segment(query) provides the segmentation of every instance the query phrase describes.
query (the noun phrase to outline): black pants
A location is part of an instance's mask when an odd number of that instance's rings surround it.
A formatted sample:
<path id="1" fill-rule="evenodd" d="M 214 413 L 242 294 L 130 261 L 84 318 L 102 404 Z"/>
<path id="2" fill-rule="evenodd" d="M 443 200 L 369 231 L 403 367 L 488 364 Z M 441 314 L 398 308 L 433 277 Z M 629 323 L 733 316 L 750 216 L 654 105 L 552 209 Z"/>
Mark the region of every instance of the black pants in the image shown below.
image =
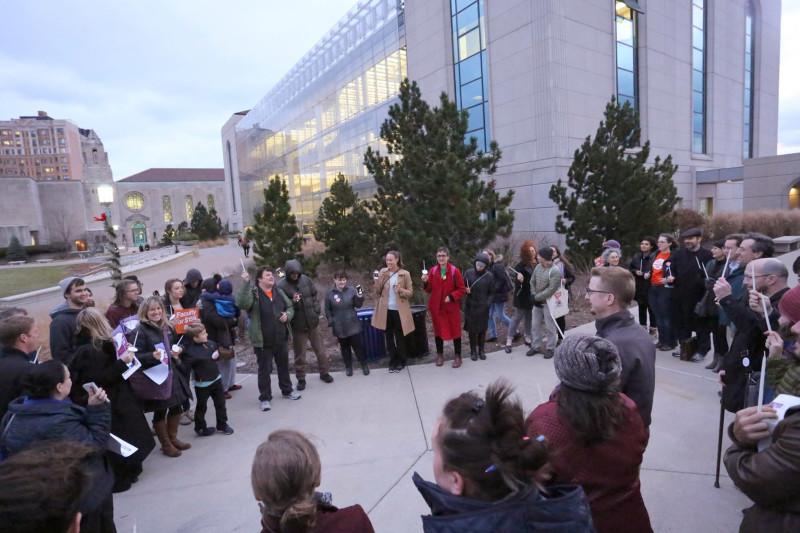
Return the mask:
<path id="1" fill-rule="evenodd" d="M 560 333 L 566 331 L 566 315 L 554 319 L 560 330 L 561 331 L 557 333 L 559 339 L 563 339 L 563 335 Z"/>
<path id="2" fill-rule="evenodd" d="M 443 354 L 444 350 L 444 340 L 439 337 L 435 337 L 436 350 L 437 354 Z M 454 354 L 460 356 L 461 354 L 461 338 L 453 338 Z"/>
<path id="3" fill-rule="evenodd" d="M 717 322 L 715 322 L 715 326 L 712 332 L 714 348 L 714 353 L 723 356 L 728 352 L 729 348 L 727 337 L 727 326 L 721 325 Z"/>
<path id="4" fill-rule="evenodd" d="M 638 305 L 639 323 L 643 326 L 648 326 L 648 316 L 649 318 L 649 327 L 656 327 L 657 323 L 653 309 L 650 307 L 649 302 L 648 294 L 642 294 L 636 296 L 636 301 Z"/>
<path id="5" fill-rule="evenodd" d="M 88 533 L 116 533 L 116 529 L 114 521 L 113 498 L 113 494 L 109 494 L 103 501 L 99 507 L 89 512 L 83 513 L 80 525 L 80 531 Z"/>
<path id="6" fill-rule="evenodd" d="M 365 363 L 364 352 L 360 337 L 360 333 L 352 336 L 343 338 L 338 338 L 343 360 L 347 369 L 352 369 L 352 353 L 354 350 L 357 361 L 362 364 Z"/>
<path id="7" fill-rule="evenodd" d="M 158 409 L 154 410 L 153 415 L 153 423 L 159 422 L 167 418 L 172 416 L 179 415 L 185 411 L 184 405 L 177 405 L 179 406 L 174 406 L 167 409 Z"/>
<path id="8" fill-rule="evenodd" d="M 486 331 L 479 333 L 469 333 L 470 353 L 479 353 L 484 351 L 484 347 L 486 338 Z"/>
<path id="9" fill-rule="evenodd" d="M 390 357 L 389 364 L 390 368 L 402 368 L 406 366 L 407 354 L 407 344 L 406 337 L 403 333 L 401 320 L 398 311 L 394 310 L 387 310 L 387 324 L 385 334 L 387 352 Z"/>
<path id="10" fill-rule="evenodd" d="M 194 420 L 195 430 L 202 430 L 207 428 L 205 417 L 208 399 L 211 398 L 214 404 L 216 419 L 216 429 L 225 429 L 228 421 L 224 394 L 225 393 L 221 378 L 207 387 L 195 387 L 196 402 Z"/>
<path id="11" fill-rule="evenodd" d="M 696 353 L 705 354 L 711 349 L 711 323 L 709 319 L 697 317 L 694 312 L 695 305 L 699 299 L 688 296 L 681 293 L 675 293 L 672 302 L 674 331 L 679 342 L 687 342 L 692 336 L 692 332 L 696 332 L 697 338 Z"/>
<path id="12" fill-rule="evenodd" d="M 277 367 L 278 381 L 278 385 L 283 395 L 287 395 L 291 393 L 293 389 L 288 366 L 288 348 L 287 343 L 283 342 L 271 347 L 260 348 L 254 347 L 258 366 L 258 377 L 259 401 L 272 401 L 271 379 L 270 375 L 272 371 L 273 358 Z"/>

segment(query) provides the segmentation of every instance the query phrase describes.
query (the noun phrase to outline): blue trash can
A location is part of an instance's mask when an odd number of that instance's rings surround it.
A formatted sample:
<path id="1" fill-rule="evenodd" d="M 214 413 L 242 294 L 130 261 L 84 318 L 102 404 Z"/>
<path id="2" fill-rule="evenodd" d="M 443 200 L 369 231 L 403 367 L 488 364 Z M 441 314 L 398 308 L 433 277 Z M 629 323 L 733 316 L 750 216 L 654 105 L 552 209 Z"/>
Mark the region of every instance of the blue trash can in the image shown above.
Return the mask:
<path id="1" fill-rule="evenodd" d="M 372 362 L 377 361 L 386 356 L 385 336 L 384 331 L 373 327 L 371 323 L 374 310 L 373 308 L 362 308 L 357 311 L 357 315 L 362 327 L 360 337 L 367 361 Z"/>

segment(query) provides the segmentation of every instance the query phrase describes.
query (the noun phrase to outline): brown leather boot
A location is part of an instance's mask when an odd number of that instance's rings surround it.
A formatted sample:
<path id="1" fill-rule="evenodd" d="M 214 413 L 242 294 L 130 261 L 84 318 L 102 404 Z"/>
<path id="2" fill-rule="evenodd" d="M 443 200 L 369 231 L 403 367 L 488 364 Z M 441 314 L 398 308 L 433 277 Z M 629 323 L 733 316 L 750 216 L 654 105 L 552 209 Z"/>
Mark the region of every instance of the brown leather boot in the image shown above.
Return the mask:
<path id="1" fill-rule="evenodd" d="M 166 420 L 161 420 L 163 421 L 153 423 L 153 428 L 161 446 L 161 450 L 163 454 L 169 457 L 178 457 L 181 455 L 181 451 L 176 448 L 172 443 L 169 437 L 167 429 L 167 424 Z"/>
<path id="2" fill-rule="evenodd" d="M 181 413 L 173 416 L 169 416 L 167 419 L 167 431 L 168 437 L 173 446 L 179 450 L 187 450 L 191 448 L 191 444 L 178 440 L 177 436 L 181 415 Z"/>
<path id="3" fill-rule="evenodd" d="M 462 358 L 461 356 L 457 354 L 454 358 L 452 365 L 452 368 L 458 368 L 462 366 Z"/>
<path id="4" fill-rule="evenodd" d="M 443 366 L 444 362 L 444 358 L 443 353 L 437 353 L 436 362 L 435 360 L 435 365 L 440 367 Z"/>

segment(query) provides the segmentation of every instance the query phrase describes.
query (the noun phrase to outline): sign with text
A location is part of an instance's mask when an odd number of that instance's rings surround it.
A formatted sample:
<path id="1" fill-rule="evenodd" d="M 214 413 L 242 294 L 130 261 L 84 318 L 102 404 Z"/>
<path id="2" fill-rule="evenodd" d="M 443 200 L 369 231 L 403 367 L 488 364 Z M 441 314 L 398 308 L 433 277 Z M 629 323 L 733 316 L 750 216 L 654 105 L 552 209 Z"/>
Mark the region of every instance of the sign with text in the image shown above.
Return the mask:
<path id="1" fill-rule="evenodd" d="M 187 325 L 193 323 L 201 321 L 200 320 L 199 308 L 190 308 L 186 309 L 180 309 L 175 311 L 171 318 L 171 321 L 174 326 L 177 333 L 180 334 L 184 334 Z"/>

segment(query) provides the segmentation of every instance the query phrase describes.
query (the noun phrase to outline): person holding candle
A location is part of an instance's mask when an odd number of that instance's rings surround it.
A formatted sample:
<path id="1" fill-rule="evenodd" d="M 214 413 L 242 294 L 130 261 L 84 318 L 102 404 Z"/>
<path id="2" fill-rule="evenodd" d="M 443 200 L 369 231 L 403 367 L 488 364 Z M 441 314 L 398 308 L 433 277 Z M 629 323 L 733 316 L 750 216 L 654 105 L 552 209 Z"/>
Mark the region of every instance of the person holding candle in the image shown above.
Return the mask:
<path id="1" fill-rule="evenodd" d="M 712 336 L 714 353 L 712 361 L 705 368 L 717 372 L 721 363 L 722 358 L 728 350 L 727 330 L 727 326 L 720 323 L 719 318 L 719 307 L 713 300 L 715 297 L 713 291 L 713 286 L 717 279 L 721 278 L 726 270 L 729 263 L 729 257 L 726 251 L 724 239 L 719 239 L 713 243 L 711 247 L 712 259 L 706 263 L 705 267 L 708 274 L 709 278 L 706 282 L 706 289 L 707 293 L 704 298 L 711 298 L 709 303 L 713 302 L 713 311 Z"/>
<path id="2" fill-rule="evenodd" d="M 529 288 L 536 262 L 537 249 L 533 240 L 525 240 L 520 249 L 520 260 L 511 271 L 515 286 L 513 298 L 514 312 L 507 334 L 505 348 L 506 353 L 512 353 L 512 344 L 518 334 L 519 325 L 523 324 L 523 335 L 524 343 L 529 346 L 532 340 L 532 316 L 533 300 Z"/>
<path id="3" fill-rule="evenodd" d="M 656 333 L 656 319 L 653 309 L 649 303 L 649 297 L 650 281 L 652 264 L 655 258 L 656 252 L 656 239 L 651 236 L 647 236 L 641 239 L 639 250 L 633 257 L 629 263 L 628 268 L 633 275 L 636 283 L 635 300 L 638 305 L 638 319 L 641 326 L 647 329 L 648 325 L 648 315 L 650 327 L 648 331 L 651 333 Z"/>
<path id="4" fill-rule="evenodd" d="M 748 373 L 761 370 L 761 356 L 765 348 L 765 333 L 770 329 L 777 329 L 777 310 L 781 299 L 787 291 L 788 270 L 782 262 L 773 258 L 764 258 L 750 261 L 745 269 L 743 283 L 753 291 L 737 300 L 732 296 L 730 284 L 722 277 L 714 284 L 714 293 L 721 307 L 730 318 L 736 329 L 729 351 L 724 356 L 719 374 L 723 386 L 722 393 L 723 406 L 729 411 L 735 413 L 745 406 L 745 394 Z M 769 298 L 770 322 L 769 328 L 763 314 L 750 308 L 749 303 L 751 294 L 757 299 L 765 296 Z"/>
<path id="5" fill-rule="evenodd" d="M 372 326 L 385 332 L 386 349 L 390 357 L 389 366 L 389 373 L 396 373 L 405 369 L 408 352 L 408 337 L 415 329 L 410 303 L 410 299 L 413 294 L 412 278 L 409 272 L 403 268 L 402 257 L 398 251 L 390 250 L 385 255 L 386 266 L 373 275 L 377 301 L 371 322 Z"/>
<path id="6" fill-rule="evenodd" d="M 421 279 L 424 285 L 424 290 L 429 294 L 428 307 L 433 325 L 437 355 L 436 366 L 442 366 L 444 362 L 444 341 L 453 340 L 454 358 L 461 359 L 461 301 L 465 294 L 465 287 L 463 278 L 459 269 L 449 261 L 449 252 L 447 248 L 441 246 L 436 252 L 437 264 L 430 273 L 424 269 Z"/>
<path id="7" fill-rule="evenodd" d="M 478 253 L 474 260 L 473 267 L 465 272 L 466 294 L 464 316 L 464 330 L 468 331 L 470 347 L 470 356 L 472 361 L 486 360 L 485 351 L 486 334 L 488 327 L 488 319 L 491 311 L 493 292 L 497 286 L 493 274 L 490 270 L 490 257 L 484 253 Z M 453 368 L 459 368 L 462 363 L 461 357 L 457 355 L 453 363 Z"/>
<path id="8" fill-rule="evenodd" d="M 672 251 L 675 247 L 675 240 L 670 234 L 661 234 L 657 239 L 656 244 L 658 249 L 651 265 L 650 288 L 648 300 L 654 311 L 658 330 L 658 340 L 657 349 L 663 351 L 672 350 L 676 345 L 672 325 L 671 313 L 672 299 L 672 287 L 671 283 L 674 279 L 671 274 L 671 257 Z"/>

